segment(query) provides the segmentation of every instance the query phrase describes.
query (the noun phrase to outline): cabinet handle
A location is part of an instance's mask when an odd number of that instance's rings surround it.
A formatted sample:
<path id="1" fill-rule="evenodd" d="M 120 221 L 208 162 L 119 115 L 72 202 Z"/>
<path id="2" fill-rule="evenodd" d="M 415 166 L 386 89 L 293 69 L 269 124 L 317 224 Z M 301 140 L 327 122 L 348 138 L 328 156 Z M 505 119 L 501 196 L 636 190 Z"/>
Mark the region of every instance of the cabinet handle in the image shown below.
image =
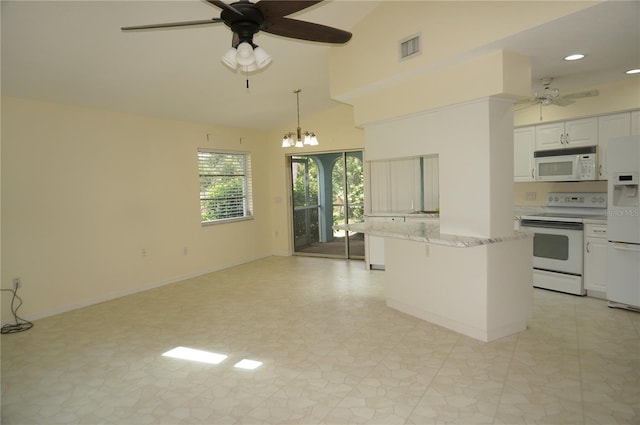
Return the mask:
<path id="1" fill-rule="evenodd" d="M 585 248 L 586 252 L 589 253 L 590 253 L 589 247 L 590 243 L 591 242 L 587 242 Z"/>
<path id="2" fill-rule="evenodd" d="M 561 134 L 560 139 L 561 144 L 562 144 L 566 143 L 564 141 L 564 134 Z"/>
<path id="3" fill-rule="evenodd" d="M 569 142 L 569 135 L 567 132 L 565 135 L 565 142 L 568 146 Z"/>
<path id="4" fill-rule="evenodd" d="M 533 180 L 534 179 L 535 181 L 535 168 L 532 168 L 531 176 Z"/>
<path id="5" fill-rule="evenodd" d="M 602 164 L 599 164 L 599 176 L 600 176 L 604 175 L 602 173 Z"/>

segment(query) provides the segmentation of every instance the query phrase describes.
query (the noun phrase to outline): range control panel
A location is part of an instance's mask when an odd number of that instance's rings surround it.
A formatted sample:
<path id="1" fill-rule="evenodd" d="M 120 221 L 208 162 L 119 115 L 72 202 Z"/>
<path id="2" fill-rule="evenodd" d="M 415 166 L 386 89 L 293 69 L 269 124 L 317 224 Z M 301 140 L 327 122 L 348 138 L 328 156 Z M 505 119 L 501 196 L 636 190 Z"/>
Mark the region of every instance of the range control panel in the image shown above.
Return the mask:
<path id="1" fill-rule="evenodd" d="M 597 208 L 607 208 L 607 193 L 597 192 L 550 192 L 547 196 L 546 206 L 551 207 L 574 207 Z"/>

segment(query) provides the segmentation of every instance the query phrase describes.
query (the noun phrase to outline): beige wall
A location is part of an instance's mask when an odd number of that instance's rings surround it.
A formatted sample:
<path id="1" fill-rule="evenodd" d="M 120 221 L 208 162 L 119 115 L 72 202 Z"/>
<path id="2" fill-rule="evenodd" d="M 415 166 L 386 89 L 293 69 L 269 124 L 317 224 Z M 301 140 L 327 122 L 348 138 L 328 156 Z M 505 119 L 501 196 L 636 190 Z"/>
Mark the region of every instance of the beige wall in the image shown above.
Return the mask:
<path id="1" fill-rule="evenodd" d="M 496 54 L 490 43 L 598 3 L 582 1 L 526 2 L 444 1 L 384 1 L 353 29 L 354 36 L 351 42 L 342 48 L 332 50 L 330 57 L 331 93 L 334 98 L 355 105 L 356 124 L 366 123 L 492 95 L 501 92 L 527 96 L 530 90 L 528 75 L 522 60 L 510 60 L 510 68 L 526 81 L 526 87 L 509 75 L 501 77 L 502 63 L 491 56 Z M 398 41 L 418 33 L 423 37 L 423 49 L 420 55 L 408 60 L 398 61 Z M 389 22 L 402 22 L 402 25 L 389 25 Z M 367 108 L 366 112 L 360 111 L 359 107 Z"/>
<path id="2" fill-rule="evenodd" d="M 270 226 L 271 221 L 268 144 L 261 134 L 244 130 L 216 129 L 203 125 L 8 98 L 2 98 L 2 288 L 11 287 L 14 276 L 22 279 L 21 297 L 25 300 L 20 312 L 25 317 L 37 318 L 266 256 L 271 255 Z M 204 227 L 200 225 L 197 151 L 199 147 L 247 151 L 253 155 L 255 220 Z M 3 292 L 3 323 L 9 319 L 8 298 Z"/>
<path id="3" fill-rule="evenodd" d="M 4 97 L 2 101 L 2 288 L 10 288 L 14 277 L 23 279 L 20 294 L 25 301 L 19 313 L 27 318 L 38 318 L 198 275 L 274 254 L 288 255 L 290 251 L 289 203 L 285 163 L 285 153 L 355 149 L 363 148 L 363 131 L 354 127 L 352 108 L 341 104 L 321 114 L 303 117 L 303 127 L 317 132 L 321 145 L 314 149 L 281 149 L 280 144 L 282 133 L 295 129 L 295 124 L 268 134 L 247 130 L 216 128 L 203 124 L 167 120 Z M 200 225 L 197 153 L 198 147 L 250 152 L 253 157 L 254 220 L 204 227 Z M 10 321 L 9 298 L 3 292 L 2 322 Z"/>

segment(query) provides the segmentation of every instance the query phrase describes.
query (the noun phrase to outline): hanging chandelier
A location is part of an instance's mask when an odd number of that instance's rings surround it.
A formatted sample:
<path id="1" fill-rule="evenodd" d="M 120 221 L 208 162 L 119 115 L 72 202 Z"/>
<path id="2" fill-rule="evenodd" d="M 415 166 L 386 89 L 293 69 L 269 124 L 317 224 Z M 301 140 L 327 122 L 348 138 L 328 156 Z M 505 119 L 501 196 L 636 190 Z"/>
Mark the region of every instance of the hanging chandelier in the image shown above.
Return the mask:
<path id="1" fill-rule="evenodd" d="M 305 131 L 303 134 L 300 124 L 299 94 L 301 91 L 301 89 L 297 89 L 292 92 L 296 94 L 297 102 L 297 127 L 296 132 L 290 132 L 285 134 L 282 140 L 282 148 L 295 147 L 300 148 L 306 145 L 309 146 L 315 146 L 320 145 L 314 132 Z"/>

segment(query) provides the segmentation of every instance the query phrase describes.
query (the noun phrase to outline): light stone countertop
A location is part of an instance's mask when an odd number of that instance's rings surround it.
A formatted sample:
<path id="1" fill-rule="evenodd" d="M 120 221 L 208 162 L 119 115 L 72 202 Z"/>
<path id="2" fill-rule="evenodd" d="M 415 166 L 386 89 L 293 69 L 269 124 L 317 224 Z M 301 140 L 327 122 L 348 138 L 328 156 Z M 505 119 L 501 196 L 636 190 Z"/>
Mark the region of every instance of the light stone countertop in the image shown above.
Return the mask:
<path id="1" fill-rule="evenodd" d="M 440 227 L 438 222 L 412 222 L 381 222 L 359 223 L 336 226 L 337 228 L 364 233 L 369 235 L 402 239 L 439 245 L 458 247 L 471 247 L 527 238 L 532 238 L 533 234 L 529 232 L 514 231 L 512 234 L 502 237 L 488 238 L 484 238 L 446 234 L 440 233 Z"/>
<path id="2" fill-rule="evenodd" d="M 439 218 L 439 213 L 435 212 L 428 212 L 406 211 L 383 211 L 381 212 L 373 212 L 365 214 L 366 217 L 407 217 L 430 218 Z"/>

